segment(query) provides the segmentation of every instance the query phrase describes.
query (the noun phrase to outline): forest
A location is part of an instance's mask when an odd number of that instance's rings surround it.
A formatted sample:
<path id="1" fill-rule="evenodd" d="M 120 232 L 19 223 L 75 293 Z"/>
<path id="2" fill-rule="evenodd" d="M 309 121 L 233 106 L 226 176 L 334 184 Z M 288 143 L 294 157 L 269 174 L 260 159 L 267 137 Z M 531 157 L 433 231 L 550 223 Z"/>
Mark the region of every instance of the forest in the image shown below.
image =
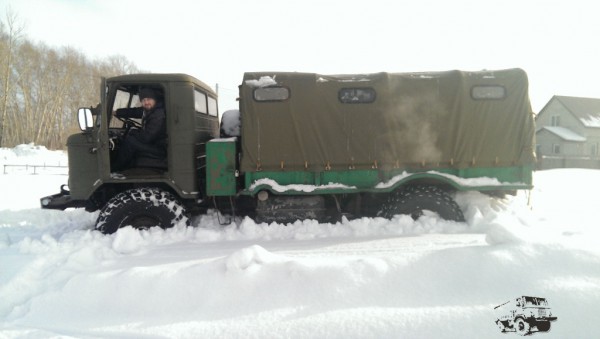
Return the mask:
<path id="1" fill-rule="evenodd" d="M 74 47 L 49 46 L 41 42 L 33 42 L 26 36 L 26 27 L 15 12 L 8 10 L 4 18 L 0 18 L 0 147 L 13 147 L 20 144 L 32 143 L 45 146 L 49 149 L 66 149 L 66 140 L 68 136 L 79 129 L 76 116 L 78 108 L 98 104 L 101 78 L 124 74 L 135 73 L 140 71 L 132 62 L 119 55 L 112 56 L 99 60 L 92 60 Z"/>

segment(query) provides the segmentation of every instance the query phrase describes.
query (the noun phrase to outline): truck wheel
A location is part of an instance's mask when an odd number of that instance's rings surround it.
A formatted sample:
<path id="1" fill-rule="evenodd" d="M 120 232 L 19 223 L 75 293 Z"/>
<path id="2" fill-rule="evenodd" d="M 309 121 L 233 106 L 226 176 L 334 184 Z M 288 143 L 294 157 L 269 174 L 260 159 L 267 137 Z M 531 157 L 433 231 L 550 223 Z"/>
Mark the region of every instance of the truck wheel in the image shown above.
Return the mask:
<path id="1" fill-rule="evenodd" d="M 530 332 L 530 326 L 528 322 L 521 318 L 520 318 L 515 321 L 515 327 L 517 334 L 524 336 L 529 334 Z"/>
<path id="2" fill-rule="evenodd" d="M 382 206 L 377 215 L 386 218 L 391 218 L 395 215 L 400 214 L 405 214 L 409 215 L 415 220 L 422 216 L 424 210 L 428 210 L 438 213 L 443 219 L 452 221 L 463 222 L 465 221 L 463 213 L 457 203 L 443 190 L 435 186 L 416 185 L 414 186 L 408 186 L 400 190 L 393 192 Z"/>
<path id="3" fill-rule="evenodd" d="M 542 332 L 546 332 L 550 330 L 551 326 L 551 323 L 548 321 L 540 321 L 539 323 L 538 321 L 536 325 L 538 330 Z"/>
<path id="4" fill-rule="evenodd" d="M 183 207 L 175 197 L 171 193 L 155 188 L 137 188 L 122 192 L 110 199 L 102 209 L 98 217 L 95 229 L 105 234 L 112 234 L 122 227 L 130 225 L 138 229 L 147 229 L 154 226 L 159 226 L 162 228 L 167 228 L 172 227 L 182 220 L 189 225 L 190 223 Z"/>

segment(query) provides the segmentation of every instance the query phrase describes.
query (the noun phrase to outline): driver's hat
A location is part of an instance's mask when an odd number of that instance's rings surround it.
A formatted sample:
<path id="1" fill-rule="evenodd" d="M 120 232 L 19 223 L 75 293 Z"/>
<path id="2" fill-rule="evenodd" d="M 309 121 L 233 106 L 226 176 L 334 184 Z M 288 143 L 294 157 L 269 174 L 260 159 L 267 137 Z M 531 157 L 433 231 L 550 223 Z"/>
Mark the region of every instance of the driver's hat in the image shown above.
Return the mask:
<path id="1" fill-rule="evenodd" d="M 139 92 L 139 99 L 142 100 L 146 98 L 151 98 L 155 100 L 157 99 L 157 97 L 155 91 L 151 88 L 141 88 Z"/>

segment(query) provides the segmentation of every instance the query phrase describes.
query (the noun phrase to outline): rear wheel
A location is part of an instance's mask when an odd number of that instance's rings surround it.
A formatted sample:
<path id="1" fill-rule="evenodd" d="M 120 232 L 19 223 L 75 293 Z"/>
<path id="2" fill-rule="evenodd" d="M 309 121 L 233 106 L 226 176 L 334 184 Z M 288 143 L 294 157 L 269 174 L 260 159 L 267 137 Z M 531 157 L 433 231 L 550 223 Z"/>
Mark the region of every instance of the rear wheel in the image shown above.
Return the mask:
<path id="1" fill-rule="evenodd" d="M 550 330 L 551 326 L 551 323 L 548 321 L 539 321 L 541 322 L 537 322 L 537 329 L 542 332 L 546 332 Z"/>
<path id="2" fill-rule="evenodd" d="M 110 234 L 116 232 L 120 227 L 131 226 L 138 229 L 147 229 L 154 226 L 158 226 L 162 228 L 167 228 L 172 227 L 182 221 L 189 225 L 189 220 L 186 215 L 185 210 L 176 198 L 171 193 L 155 188 L 138 188 L 125 191 L 111 198 L 101 211 L 97 220 L 96 229 L 105 234 Z"/>
<path id="3" fill-rule="evenodd" d="M 395 215 L 400 214 L 410 215 L 415 220 L 424 215 L 423 211 L 428 210 L 438 213 L 440 217 L 446 220 L 461 222 L 465 221 L 464 216 L 460 208 L 450 195 L 440 188 L 435 186 L 419 185 L 412 185 L 391 193 L 377 215 L 386 218 L 391 218 Z"/>

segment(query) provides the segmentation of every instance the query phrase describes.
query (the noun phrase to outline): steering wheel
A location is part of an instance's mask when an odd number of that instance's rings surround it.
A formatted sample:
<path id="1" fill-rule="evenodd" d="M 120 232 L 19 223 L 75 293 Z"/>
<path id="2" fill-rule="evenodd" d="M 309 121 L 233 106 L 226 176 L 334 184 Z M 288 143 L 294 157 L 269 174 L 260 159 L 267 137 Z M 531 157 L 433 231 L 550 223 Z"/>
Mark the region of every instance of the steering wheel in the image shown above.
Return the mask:
<path id="1" fill-rule="evenodd" d="M 117 117 L 117 119 L 123 122 L 123 126 L 125 129 L 125 135 L 127 135 L 129 131 L 133 128 L 137 129 L 141 129 L 142 127 L 141 123 L 138 122 L 130 118 L 127 118 Z"/>

